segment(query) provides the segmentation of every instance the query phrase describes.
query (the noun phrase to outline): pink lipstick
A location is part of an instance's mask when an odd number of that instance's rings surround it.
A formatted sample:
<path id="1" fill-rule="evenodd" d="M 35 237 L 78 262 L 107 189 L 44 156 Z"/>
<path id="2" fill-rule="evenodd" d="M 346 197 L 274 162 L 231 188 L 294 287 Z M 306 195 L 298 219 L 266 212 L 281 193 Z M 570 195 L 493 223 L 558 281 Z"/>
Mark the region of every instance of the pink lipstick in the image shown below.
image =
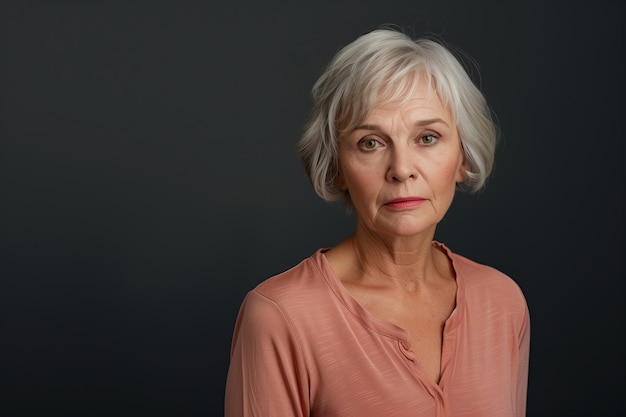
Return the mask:
<path id="1" fill-rule="evenodd" d="M 399 210 L 404 209 L 409 209 L 414 208 L 421 205 L 426 200 L 422 198 L 416 197 L 408 197 L 402 198 L 394 199 L 384 204 L 390 208 Z"/>

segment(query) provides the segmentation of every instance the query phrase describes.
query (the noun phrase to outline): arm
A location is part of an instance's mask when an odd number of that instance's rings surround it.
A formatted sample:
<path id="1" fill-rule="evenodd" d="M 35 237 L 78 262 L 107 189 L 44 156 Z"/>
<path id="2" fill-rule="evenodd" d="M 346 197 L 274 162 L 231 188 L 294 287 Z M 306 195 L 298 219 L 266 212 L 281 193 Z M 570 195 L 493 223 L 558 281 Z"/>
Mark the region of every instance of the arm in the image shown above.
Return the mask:
<path id="1" fill-rule="evenodd" d="M 518 361 L 517 384 L 517 412 L 516 417 L 526 417 L 527 392 L 529 363 L 530 345 L 530 322 L 528 309 L 526 308 L 523 321 L 519 337 L 519 354 Z"/>
<path id="2" fill-rule="evenodd" d="M 307 374 L 299 345 L 292 331 L 291 325 L 278 304 L 253 290 L 246 297 L 241 307 L 235 327 L 231 349 L 230 365 L 227 377 L 225 399 L 225 417 L 240 417 L 309 416 L 309 390 Z"/>

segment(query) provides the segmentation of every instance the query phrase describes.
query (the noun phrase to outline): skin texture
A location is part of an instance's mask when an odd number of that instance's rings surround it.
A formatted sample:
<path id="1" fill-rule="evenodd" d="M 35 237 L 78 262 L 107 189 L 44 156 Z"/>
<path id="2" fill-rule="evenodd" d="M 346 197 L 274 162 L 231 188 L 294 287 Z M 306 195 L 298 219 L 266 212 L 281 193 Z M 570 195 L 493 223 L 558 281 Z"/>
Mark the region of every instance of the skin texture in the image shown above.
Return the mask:
<path id="1" fill-rule="evenodd" d="M 411 334 L 411 345 L 427 375 L 435 382 L 439 382 L 443 326 L 455 307 L 456 284 L 453 270 L 447 257 L 432 244 L 436 227 L 452 204 L 457 182 L 463 181 L 465 173 L 464 159 L 461 143 L 453 116 L 424 78 L 420 77 L 417 90 L 409 100 L 376 106 L 359 126 L 339 139 L 339 165 L 338 186 L 349 191 L 357 216 L 357 226 L 354 234 L 326 253 L 328 261 L 350 294 L 370 313 L 405 329 Z"/>

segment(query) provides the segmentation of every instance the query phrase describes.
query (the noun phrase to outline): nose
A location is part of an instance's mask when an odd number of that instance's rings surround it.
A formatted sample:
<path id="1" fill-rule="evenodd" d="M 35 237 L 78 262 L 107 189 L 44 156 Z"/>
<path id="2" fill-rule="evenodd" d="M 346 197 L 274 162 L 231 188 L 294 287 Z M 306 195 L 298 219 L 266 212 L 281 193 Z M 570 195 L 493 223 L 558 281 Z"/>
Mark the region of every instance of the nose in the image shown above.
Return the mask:
<path id="1" fill-rule="evenodd" d="M 395 149 L 390 155 L 387 173 L 387 180 L 393 182 L 403 182 L 409 180 L 415 180 L 417 177 L 417 168 L 413 157 L 411 159 L 410 150 L 399 147 Z"/>

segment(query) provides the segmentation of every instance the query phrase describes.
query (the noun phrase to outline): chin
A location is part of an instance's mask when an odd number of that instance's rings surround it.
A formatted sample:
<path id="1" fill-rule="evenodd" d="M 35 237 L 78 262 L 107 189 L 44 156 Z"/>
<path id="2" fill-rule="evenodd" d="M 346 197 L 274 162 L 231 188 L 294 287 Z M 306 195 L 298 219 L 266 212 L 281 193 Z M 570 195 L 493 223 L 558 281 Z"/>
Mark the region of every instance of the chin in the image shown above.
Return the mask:
<path id="1" fill-rule="evenodd" d="M 385 230 L 386 234 L 394 237 L 403 238 L 407 238 L 416 237 L 424 234 L 433 232 L 436 225 L 430 224 L 425 224 L 421 222 L 402 222 L 402 223 L 393 225 L 390 227 L 386 227 Z"/>

